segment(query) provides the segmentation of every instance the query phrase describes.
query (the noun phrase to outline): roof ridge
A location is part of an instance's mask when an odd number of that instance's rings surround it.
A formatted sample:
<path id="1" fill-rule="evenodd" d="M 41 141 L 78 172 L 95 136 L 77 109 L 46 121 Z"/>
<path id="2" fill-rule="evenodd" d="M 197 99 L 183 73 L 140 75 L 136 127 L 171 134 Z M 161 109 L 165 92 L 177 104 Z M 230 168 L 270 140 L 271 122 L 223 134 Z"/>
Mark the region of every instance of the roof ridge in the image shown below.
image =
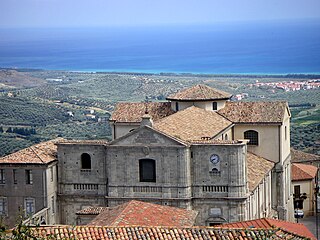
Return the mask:
<path id="1" fill-rule="evenodd" d="M 111 225 L 115 224 L 115 223 L 119 218 L 123 218 L 123 215 L 125 215 L 124 213 L 125 211 L 128 207 L 132 201 L 136 201 L 134 200 L 132 200 L 127 202 L 121 205 L 124 206 L 125 206 L 121 211 L 112 222 Z"/>
<path id="2" fill-rule="evenodd" d="M 38 155 L 32 147 L 34 146 L 31 146 L 29 147 L 34 154 L 39 158 L 42 163 L 45 163 L 42 158 Z"/>

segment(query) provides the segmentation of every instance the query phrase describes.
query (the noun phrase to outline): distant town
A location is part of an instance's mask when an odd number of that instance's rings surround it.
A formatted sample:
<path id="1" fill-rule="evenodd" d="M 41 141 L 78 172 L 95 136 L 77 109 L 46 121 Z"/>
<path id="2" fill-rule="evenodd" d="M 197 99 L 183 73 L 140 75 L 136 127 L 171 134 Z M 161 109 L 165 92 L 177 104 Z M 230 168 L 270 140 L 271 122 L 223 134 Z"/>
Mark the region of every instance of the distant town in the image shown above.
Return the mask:
<path id="1" fill-rule="evenodd" d="M 290 91 L 295 91 L 304 90 L 315 89 L 320 87 L 320 79 L 312 79 L 314 80 L 296 81 L 292 81 L 272 82 L 266 82 L 268 83 L 263 82 L 259 82 L 259 80 L 256 80 L 256 83 L 252 84 L 248 84 L 249 87 L 259 87 L 266 86 L 272 88 L 276 88 L 281 89 L 287 92 Z"/>

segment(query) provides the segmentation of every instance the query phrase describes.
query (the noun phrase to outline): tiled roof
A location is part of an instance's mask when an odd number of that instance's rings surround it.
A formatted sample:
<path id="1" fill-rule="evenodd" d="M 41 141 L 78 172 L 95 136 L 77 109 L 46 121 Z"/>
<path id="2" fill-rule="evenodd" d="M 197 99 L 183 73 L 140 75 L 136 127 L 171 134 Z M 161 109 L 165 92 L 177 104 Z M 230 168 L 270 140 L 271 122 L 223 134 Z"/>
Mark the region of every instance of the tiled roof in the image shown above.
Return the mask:
<path id="1" fill-rule="evenodd" d="M 228 240 L 243 239 L 250 240 L 267 239 L 271 240 L 289 239 L 301 240 L 306 238 L 280 229 L 221 229 L 210 227 L 177 228 L 171 227 L 142 227 L 138 226 L 118 227 L 108 227 L 86 226 L 42 226 L 32 229 L 34 230 L 33 234 L 39 237 L 43 237 L 47 239 L 66 239 L 89 240 L 94 239 L 105 240 L 134 239 L 164 239 L 179 240 L 186 239 L 190 240 L 211 239 L 221 239 Z"/>
<path id="2" fill-rule="evenodd" d="M 305 164 L 297 163 L 293 163 L 291 168 L 292 174 L 291 179 L 295 181 L 302 180 L 307 180 L 314 179 L 317 173 L 318 169 L 316 166 Z"/>
<path id="3" fill-rule="evenodd" d="M 228 120 L 213 111 L 209 111 L 192 106 L 160 120 L 155 123 L 153 127 L 156 129 L 169 135 L 180 139 L 184 141 L 202 140 L 205 138 L 210 138 L 215 136 L 219 133 L 227 128 L 233 124 Z"/>
<path id="4" fill-rule="evenodd" d="M 287 102 L 281 102 L 226 102 L 225 107 L 219 110 L 218 113 L 229 119 L 231 121 L 235 123 L 282 123 L 284 116 L 285 110 L 287 106 Z"/>
<path id="5" fill-rule="evenodd" d="M 104 211 L 106 211 L 110 208 L 106 207 L 99 207 L 89 206 L 91 207 L 87 207 L 75 213 L 78 215 L 97 215 Z"/>
<path id="6" fill-rule="evenodd" d="M 232 228 L 253 228 L 251 227 L 258 228 L 266 229 L 275 228 L 279 228 L 288 232 L 290 232 L 300 236 L 312 239 L 316 239 L 315 237 L 304 224 L 298 223 L 289 222 L 281 220 L 265 218 L 261 218 L 261 219 L 252 220 L 239 222 L 229 223 L 224 224 L 218 227 L 220 227 L 229 229 Z"/>
<path id="7" fill-rule="evenodd" d="M 169 100 L 191 101 L 196 100 L 212 100 L 227 99 L 231 98 L 231 94 L 227 93 L 223 91 L 212 88 L 206 85 L 199 84 L 194 86 L 180 91 L 167 97 L 166 99 Z"/>
<path id="8" fill-rule="evenodd" d="M 106 145 L 107 143 L 107 141 L 99 140 L 60 140 L 62 141 L 58 141 L 56 144 L 66 145 L 70 145 L 74 144 L 81 145 L 81 144 L 86 145 Z"/>
<path id="9" fill-rule="evenodd" d="M 151 115 L 152 119 L 155 121 L 162 118 L 172 114 L 175 112 L 171 109 L 171 103 L 169 102 L 159 102 L 137 103 L 121 102 L 116 104 L 116 106 L 114 111 L 110 119 L 111 120 L 119 122 L 125 122 L 140 123 L 142 119 L 142 117 L 145 113 L 147 109 L 149 115 Z"/>
<path id="10" fill-rule="evenodd" d="M 194 225 L 194 222 L 197 215 L 197 211 L 178 208 L 149 203 L 145 202 L 132 200 L 126 203 L 109 209 L 100 213 L 95 219 L 91 221 L 88 225 L 103 226 L 130 226 L 134 225 L 147 226 L 163 226 L 186 227 L 190 227 Z"/>
<path id="11" fill-rule="evenodd" d="M 274 165 L 274 163 L 261 157 L 249 152 L 247 152 L 247 167 L 248 175 L 249 190 L 252 191 L 256 188 L 268 172 L 270 172 Z"/>
<path id="12" fill-rule="evenodd" d="M 318 155 L 307 153 L 291 148 L 291 162 L 305 162 L 320 161 L 320 156 Z"/>
<path id="13" fill-rule="evenodd" d="M 53 161 L 57 160 L 57 147 L 55 143 L 62 139 L 60 138 L 52 140 L 46 142 L 42 142 L 38 144 L 29 147 L 8 155 L 0 158 L 0 164 L 47 164 Z"/>
<path id="14" fill-rule="evenodd" d="M 224 145 L 237 144 L 241 144 L 242 142 L 243 141 L 233 140 L 228 140 L 212 139 L 204 139 L 200 140 L 193 140 L 188 142 L 193 145 L 200 144 L 204 144 L 211 145 L 209 144 L 216 145 L 220 145 L 218 144 Z"/>

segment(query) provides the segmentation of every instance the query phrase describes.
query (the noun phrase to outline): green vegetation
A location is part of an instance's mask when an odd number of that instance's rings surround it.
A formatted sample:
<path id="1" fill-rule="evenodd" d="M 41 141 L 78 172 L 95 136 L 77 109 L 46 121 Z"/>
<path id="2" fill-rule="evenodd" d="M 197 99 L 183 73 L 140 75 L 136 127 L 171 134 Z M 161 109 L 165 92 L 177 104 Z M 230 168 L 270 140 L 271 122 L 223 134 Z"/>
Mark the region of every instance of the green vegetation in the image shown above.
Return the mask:
<path id="1" fill-rule="evenodd" d="M 110 139 L 111 132 L 107 120 L 113 110 L 115 103 L 119 101 L 143 101 L 147 100 L 154 101 L 165 100 L 165 97 L 181 89 L 197 84 L 206 84 L 212 87 L 231 93 L 235 95 L 245 93 L 245 101 L 260 101 L 281 100 L 288 101 L 290 105 L 304 104 L 306 108 L 300 107 L 292 108 L 292 123 L 291 132 L 292 146 L 299 149 L 314 152 L 314 143 L 319 140 L 319 126 L 320 112 L 319 107 L 320 89 L 286 92 L 280 89 L 263 86 L 257 87 L 248 85 L 257 82 L 301 81 L 316 77 L 307 75 L 263 76 L 210 75 L 206 74 L 201 75 L 189 74 L 147 74 L 89 73 L 54 71 L 29 71 L 25 70 L 18 80 L 27 77 L 29 81 L 24 81 L 24 84 L 30 84 L 30 79 L 41 79 L 41 84 L 23 88 L 18 84 L 16 89 L 12 88 L 0 92 L 0 156 L 1 156 L 41 141 L 59 137 L 74 139 Z M 21 129 L 33 129 L 36 131 L 25 135 Z M 7 132 L 9 127 L 20 131 Z M 98 123 L 98 118 L 104 120 Z"/>

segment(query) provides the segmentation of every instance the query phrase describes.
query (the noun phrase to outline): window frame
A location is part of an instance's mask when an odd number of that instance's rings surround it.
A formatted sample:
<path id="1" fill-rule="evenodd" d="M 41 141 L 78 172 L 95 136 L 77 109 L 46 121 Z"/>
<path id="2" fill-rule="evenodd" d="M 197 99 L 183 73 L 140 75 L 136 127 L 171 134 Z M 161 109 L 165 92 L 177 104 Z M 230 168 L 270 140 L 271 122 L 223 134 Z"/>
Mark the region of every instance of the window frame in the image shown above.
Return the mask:
<path id="1" fill-rule="evenodd" d="M 255 146 L 259 146 L 259 135 L 258 131 L 252 130 L 248 130 L 244 132 L 244 139 L 248 139 L 250 140 L 247 145 Z"/>
<path id="2" fill-rule="evenodd" d="M 0 216 L 6 216 L 8 215 L 7 206 L 7 198 L 5 197 L 0 197 Z"/>
<path id="3" fill-rule="evenodd" d="M 153 159 L 145 158 L 143 159 L 139 159 L 139 181 L 142 182 L 156 182 L 156 161 Z M 152 177 L 150 178 L 147 177 L 145 172 L 145 168 L 147 164 L 151 164 L 152 172 Z"/>
<path id="4" fill-rule="evenodd" d="M 25 198 L 24 205 L 25 203 L 25 214 L 26 216 L 30 216 L 34 214 L 35 212 L 35 200 L 36 199 L 32 198 L 28 197 L 30 198 Z M 29 211 L 30 210 L 32 211 Z"/>
<path id="5" fill-rule="evenodd" d="M 0 184 L 4 184 L 6 183 L 5 179 L 6 181 L 5 174 L 5 169 L 0 169 Z"/>
<path id="6" fill-rule="evenodd" d="M 12 171 L 13 175 L 13 183 L 16 184 L 18 183 L 17 174 L 17 169 L 13 169 L 13 173 Z"/>
<path id="7" fill-rule="evenodd" d="M 33 174 L 31 169 L 27 169 L 25 170 L 26 184 L 28 185 L 32 185 L 33 183 Z"/>

